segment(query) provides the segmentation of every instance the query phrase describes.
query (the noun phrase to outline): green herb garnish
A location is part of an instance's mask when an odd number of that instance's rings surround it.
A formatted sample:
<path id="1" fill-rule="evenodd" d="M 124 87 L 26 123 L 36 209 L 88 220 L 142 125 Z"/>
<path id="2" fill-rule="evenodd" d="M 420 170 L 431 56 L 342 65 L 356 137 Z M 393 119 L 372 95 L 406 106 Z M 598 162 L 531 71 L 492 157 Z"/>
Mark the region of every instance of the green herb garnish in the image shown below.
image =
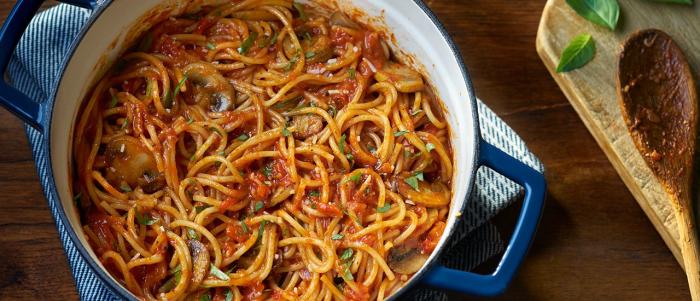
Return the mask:
<path id="1" fill-rule="evenodd" d="M 266 178 L 270 178 L 272 173 L 272 166 L 268 164 L 268 165 L 263 166 L 262 170 L 263 176 L 264 174 Z"/>
<path id="2" fill-rule="evenodd" d="M 305 53 L 305 57 L 306 59 L 310 59 L 314 57 L 316 55 L 315 52 L 311 51 L 309 51 Z"/>
<path id="3" fill-rule="evenodd" d="M 211 301 L 211 297 L 209 293 L 209 292 L 206 293 L 200 296 L 199 301 Z"/>
<path id="4" fill-rule="evenodd" d="M 225 297 L 225 301 L 232 301 L 233 299 L 233 294 L 230 288 L 226 290 Z"/>
<path id="5" fill-rule="evenodd" d="M 417 172 L 412 176 L 404 179 L 404 182 L 411 186 L 414 190 L 419 191 L 419 188 L 418 181 L 424 181 L 424 177 L 423 172 Z"/>
<path id="6" fill-rule="evenodd" d="M 117 105 L 118 101 L 118 97 L 117 99 L 116 95 L 112 94 L 111 97 L 110 109 L 111 108 L 113 108 Z"/>
<path id="7" fill-rule="evenodd" d="M 355 68 L 350 68 L 348 71 L 350 79 L 355 79 L 356 75 L 356 71 Z"/>
<path id="8" fill-rule="evenodd" d="M 241 226 L 244 232 L 245 233 L 249 233 L 250 231 L 246 223 L 242 220 L 243 221 L 240 221 Z"/>
<path id="9" fill-rule="evenodd" d="M 175 87 L 173 93 L 173 100 L 176 99 L 177 96 L 182 86 L 186 80 L 187 80 L 188 76 L 186 73 L 181 80 L 178 83 Z"/>
<path id="10" fill-rule="evenodd" d="M 264 203 L 261 201 L 257 201 L 254 205 L 254 212 L 257 212 L 264 208 Z"/>
<path id="11" fill-rule="evenodd" d="M 224 281 L 230 280 L 229 276 L 218 268 L 213 264 L 210 264 L 210 274 L 220 279 L 221 280 L 226 280 Z"/>
<path id="12" fill-rule="evenodd" d="M 248 135 L 244 133 L 244 134 L 239 135 L 236 139 L 240 141 L 245 141 L 249 139 L 249 136 Z"/>
<path id="13" fill-rule="evenodd" d="M 135 216 L 139 224 L 149 226 L 154 224 L 159 220 L 154 218 L 147 214 L 144 214 L 138 211 L 136 211 Z"/>
<path id="14" fill-rule="evenodd" d="M 341 153 L 344 154 L 345 154 L 345 148 L 346 136 L 347 135 L 343 134 L 340 139 L 338 145 L 338 147 Z"/>
<path id="15" fill-rule="evenodd" d="M 426 150 L 429 152 L 435 149 L 435 148 L 434 144 L 430 143 L 427 143 L 426 146 Z"/>
<path id="16" fill-rule="evenodd" d="M 380 213 L 385 213 L 391 209 L 391 205 L 390 203 L 386 203 L 384 206 L 377 208 L 377 212 Z"/>
<path id="17" fill-rule="evenodd" d="M 305 12 L 304 7 L 303 5 L 297 2 L 295 2 L 294 1 L 293 6 L 298 12 L 301 20 L 306 21 L 308 20 L 308 18 Z"/>
<path id="18" fill-rule="evenodd" d="M 398 131 L 394 133 L 394 137 L 399 137 L 404 135 L 410 132 L 406 130 L 402 131 Z"/>
<path id="19" fill-rule="evenodd" d="M 415 116 L 421 113 L 422 112 L 424 111 L 420 109 L 418 110 L 416 110 L 411 113 L 412 116 Z"/>
<path id="20" fill-rule="evenodd" d="M 119 187 L 122 192 L 130 192 L 132 191 L 131 187 L 127 184 L 128 183 L 122 182 Z"/>
<path id="21" fill-rule="evenodd" d="M 337 108 L 336 110 L 335 106 L 331 105 L 330 107 L 329 105 L 328 111 L 329 115 L 332 115 L 330 116 L 335 117 L 337 113 Z"/>
<path id="22" fill-rule="evenodd" d="M 284 137 L 288 137 L 292 134 L 291 133 L 287 127 L 286 126 L 284 127 L 283 128 L 281 132 Z"/>
<path id="23" fill-rule="evenodd" d="M 316 197 L 320 195 L 319 191 L 315 190 L 312 190 L 307 194 L 311 197 Z"/>
<path id="24" fill-rule="evenodd" d="M 594 41 L 590 34 L 583 34 L 574 38 L 564 50 L 561 56 L 561 58 L 556 70 L 558 73 L 565 72 L 577 69 L 587 64 L 594 57 L 596 50 Z"/>
<path id="25" fill-rule="evenodd" d="M 341 240 L 344 236 L 343 234 L 337 233 L 338 234 L 334 234 L 331 238 L 333 240 Z"/>
<path id="26" fill-rule="evenodd" d="M 349 248 L 346 248 L 342 254 L 341 253 L 340 259 L 343 260 L 347 260 L 352 258 L 353 254 L 353 249 Z"/>
<path id="27" fill-rule="evenodd" d="M 243 42 L 237 50 L 240 54 L 246 54 L 248 51 L 252 46 L 254 42 L 257 37 L 257 32 L 251 32 L 249 35 Z"/>
<path id="28" fill-rule="evenodd" d="M 216 47 L 213 43 L 208 42 L 206 46 L 209 50 L 213 50 L 217 48 Z"/>
<path id="29" fill-rule="evenodd" d="M 288 63 L 283 69 L 285 71 L 290 71 L 294 65 L 295 65 L 298 60 L 298 56 L 296 55 L 290 59 Z"/>
<path id="30" fill-rule="evenodd" d="M 187 228 L 187 232 L 188 236 L 192 239 L 199 240 L 199 236 L 195 230 L 191 228 Z"/>
<path id="31" fill-rule="evenodd" d="M 201 206 L 196 206 L 194 207 L 196 211 L 196 213 L 200 213 L 204 210 L 212 206 L 208 205 L 203 205 Z"/>
<path id="32" fill-rule="evenodd" d="M 611 30 L 615 30 L 619 19 L 620 9 L 617 0 L 566 0 L 570 7 L 581 16 L 594 23 L 608 28 Z"/>

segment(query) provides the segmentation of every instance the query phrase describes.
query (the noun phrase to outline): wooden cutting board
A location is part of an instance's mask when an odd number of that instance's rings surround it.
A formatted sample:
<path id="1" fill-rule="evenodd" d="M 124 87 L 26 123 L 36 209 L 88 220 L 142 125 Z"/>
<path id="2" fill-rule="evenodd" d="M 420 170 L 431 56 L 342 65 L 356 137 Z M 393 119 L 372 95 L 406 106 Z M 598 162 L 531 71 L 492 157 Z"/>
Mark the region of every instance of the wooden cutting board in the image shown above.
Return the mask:
<path id="1" fill-rule="evenodd" d="M 657 3 L 646 0 L 619 0 L 621 11 L 619 23 L 615 32 L 589 22 L 575 13 L 564 0 L 548 0 L 541 19 L 537 36 L 537 50 L 544 63 L 582 120 L 607 156 L 622 179 L 681 265 L 682 261 L 679 247 L 675 216 L 664 189 L 654 176 L 635 147 L 622 118 L 616 97 L 615 76 L 622 41 L 634 31 L 647 28 L 657 28 L 668 32 L 684 51 L 693 68 L 695 78 L 700 81 L 700 2 L 692 6 Z M 568 73 L 559 73 L 555 72 L 562 51 L 572 38 L 583 33 L 590 33 L 596 42 L 597 52 L 592 62 L 582 68 Z M 696 171 L 696 183 L 700 184 L 700 178 Z"/>

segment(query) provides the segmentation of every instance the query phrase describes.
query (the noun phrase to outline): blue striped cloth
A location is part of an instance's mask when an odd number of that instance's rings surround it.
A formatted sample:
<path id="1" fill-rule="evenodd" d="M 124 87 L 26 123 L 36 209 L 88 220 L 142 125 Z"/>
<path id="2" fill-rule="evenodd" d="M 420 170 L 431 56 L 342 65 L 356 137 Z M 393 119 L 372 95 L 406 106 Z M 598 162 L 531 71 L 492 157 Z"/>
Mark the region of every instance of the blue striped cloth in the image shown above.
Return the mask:
<path id="1" fill-rule="evenodd" d="M 92 11 L 66 5 L 58 5 L 36 16 L 23 36 L 11 60 L 7 75 L 13 85 L 34 99 L 45 101 L 54 89 L 61 64 L 69 47 L 91 14 Z M 477 172 L 476 186 L 456 232 L 440 262 L 448 267 L 469 270 L 496 254 L 502 252 L 504 245 L 495 227 L 487 221 L 500 211 L 519 199 L 522 194 L 519 186 L 486 168 L 482 168 Z M 482 136 L 485 140 L 536 169 L 542 172 L 543 166 L 514 132 L 479 100 L 478 106 Z M 66 232 L 66 227 L 61 220 L 54 218 L 81 300 L 118 300 L 100 281 L 81 257 Z M 33 154 L 43 188 L 48 185 L 48 163 L 46 151 L 40 147 L 41 134 L 27 126 L 26 132 L 32 147 Z M 442 293 L 425 289 L 418 289 L 407 294 L 417 300 L 446 300 Z M 60 206 L 56 196 L 48 193 L 46 199 L 55 218 Z"/>

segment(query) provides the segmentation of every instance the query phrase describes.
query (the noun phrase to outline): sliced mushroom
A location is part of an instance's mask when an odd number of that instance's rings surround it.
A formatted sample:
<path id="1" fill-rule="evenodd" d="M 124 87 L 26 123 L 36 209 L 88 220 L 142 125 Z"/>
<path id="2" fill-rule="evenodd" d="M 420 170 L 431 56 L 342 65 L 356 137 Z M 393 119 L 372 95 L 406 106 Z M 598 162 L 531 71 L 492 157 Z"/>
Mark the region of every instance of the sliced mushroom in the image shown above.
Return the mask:
<path id="1" fill-rule="evenodd" d="M 414 274 L 424 265 L 428 258 L 428 254 L 423 254 L 418 247 L 410 247 L 406 245 L 398 245 L 389 250 L 387 257 L 387 262 L 392 271 L 402 274 Z"/>
<path id="2" fill-rule="evenodd" d="M 106 172 L 106 179 L 114 186 L 119 187 L 124 181 L 131 187 L 141 186 L 145 192 L 150 193 L 155 192 L 164 186 L 164 178 L 162 174 L 158 172 L 155 159 L 152 153 L 136 138 L 129 136 L 121 136 L 112 140 L 107 144 L 105 152 L 105 157 L 107 165 Z"/>
<path id="3" fill-rule="evenodd" d="M 291 123 L 296 129 L 293 134 L 295 138 L 300 139 L 305 139 L 314 135 L 321 131 L 323 128 L 323 118 L 317 115 L 309 114 L 304 114 L 302 115 L 296 115 L 292 117 Z"/>
<path id="4" fill-rule="evenodd" d="M 331 25 L 335 25 L 357 30 L 361 28 L 359 25 L 344 13 L 340 11 L 335 11 L 330 17 L 329 22 Z"/>
<path id="5" fill-rule="evenodd" d="M 396 180 L 399 193 L 405 198 L 410 200 L 417 204 L 418 204 L 428 207 L 441 207 L 449 204 L 450 200 L 450 190 L 443 182 L 436 182 L 430 183 L 423 181 L 417 181 L 417 190 L 407 183 L 406 182 L 407 176 L 403 175 Z"/>
<path id="6" fill-rule="evenodd" d="M 410 93 L 423 90 L 424 84 L 422 76 L 417 72 L 407 66 L 392 62 L 387 62 L 375 75 L 375 79 L 380 82 L 387 82 L 393 84 L 399 92 Z"/>
<path id="7" fill-rule="evenodd" d="M 189 239 L 187 243 L 189 249 L 192 257 L 193 271 L 193 275 L 191 281 L 191 287 L 195 288 L 198 287 L 208 273 L 210 266 L 210 255 L 206 247 L 203 243 L 199 241 L 194 239 Z"/>
<path id="8" fill-rule="evenodd" d="M 216 112 L 223 112 L 231 109 L 235 100 L 235 93 L 234 89 L 228 81 L 213 67 L 207 63 L 198 62 L 189 64 L 183 68 L 183 73 L 187 75 L 194 87 L 195 102 L 204 106 L 208 106 L 211 111 Z"/>

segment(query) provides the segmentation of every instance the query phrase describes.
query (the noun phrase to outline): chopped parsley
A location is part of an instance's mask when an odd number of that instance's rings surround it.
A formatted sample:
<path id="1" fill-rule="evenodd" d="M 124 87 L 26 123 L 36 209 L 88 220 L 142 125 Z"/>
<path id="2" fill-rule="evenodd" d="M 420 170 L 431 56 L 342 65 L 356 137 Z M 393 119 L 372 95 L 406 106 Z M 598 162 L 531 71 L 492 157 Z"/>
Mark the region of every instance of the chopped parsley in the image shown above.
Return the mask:
<path id="1" fill-rule="evenodd" d="M 380 207 L 377 208 L 377 212 L 380 213 L 385 213 L 391 209 L 391 205 L 390 203 L 386 203 L 384 206 Z"/>
<path id="2" fill-rule="evenodd" d="M 199 301 L 211 301 L 211 297 L 209 293 L 209 292 L 206 293 L 200 296 Z"/>
<path id="3" fill-rule="evenodd" d="M 406 130 L 402 131 L 398 131 L 394 133 L 394 137 L 399 137 L 404 135 L 410 132 Z"/>
<path id="4" fill-rule="evenodd" d="M 248 51 L 252 46 L 257 37 L 257 32 L 252 31 L 249 35 L 242 43 L 238 49 L 236 50 L 241 54 L 246 54 Z"/>
<path id="5" fill-rule="evenodd" d="M 121 187 L 119 187 L 122 192 L 130 192 L 132 191 L 131 187 L 127 184 L 128 183 L 122 182 L 120 186 Z"/>
<path id="6" fill-rule="evenodd" d="M 195 120 L 191 117 L 189 117 L 187 121 L 187 124 L 192 124 L 194 121 Z"/>
<path id="7" fill-rule="evenodd" d="M 199 214 L 200 213 L 204 210 L 212 206 L 208 205 L 203 205 L 201 206 L 196 206 L 194 207 L 196 212 Z"/>
<path id="8" fill-rule="evenodd" d="M 264 203 L 261 201 L 257 201 L 254 205 L 254 212 L 257 212 L 264 208 Z"/>
<path id="9" fill-rule="evenodd" d="M 236 139 L 240 141 L 245 141 L 249 139 L 249 136 L 248 135 L 244 133 L 244 134 L 239 135 Z"/>
<path id="10" fill-rule="evenodd" d="M 262 170 L 263 176 L 264 174 L 266 178 L 270 178 L 272 173 L 272 167 L 269 163 L 268 165 L 263 166 Z"/>
<path id="11" fill-rule="evenodd" d="M 328 109 L 328 113 L 333 117 L 335 117 L 337 113 L 337 108 L 336 110 L 335 106 L 331 105 Z"/>
<path id="12" fill-rule="evenodd" d="M 188 76 L 189 75 L 185 74 L 175 87 L 173 93 L 173 100 L 175 100 L 182 86 L 188 78 Z"/>
<path id="13" fill-rule="evenodd" d="M 148 214 L 144 214 L 138 211 L 136 211 L 135 216 L 139 224 L 144 225 L 148 225 L 146 226 L 152 225 L 158 221 L 158 219 L 157 218 L 153 218 L 149 215 Z"/>
<path id="14" fill-rule="evenodd" d="M 112 94 L 111 97 L 110 109 L 111 108 L 113 108 L 117 105 L 118 101 L 118 97 L 117 99 L 116 95 Z"/>
<path id="15" fill-rule="evenodd" d="M 305 57 L 306 59 L 310 59 L 314 57 L 316 54 L 316 53 L 312 51 L 309 51 L 305 53 Z"/>
<path id="16" fill-rule="evenodd" d="M 295 65 L 298 60 L 298 55 L 296 55 L 290 59 L 287 65 L 283 68 L 285 72 L 286 71 L 290 71 L 294 65 Z"/>
<path id="17" fill-rule="evenodd" d="M 165 293 L 170 291 L 174 289 L 180 281 L 181 277 L 181 271 L 179 270 L 174 273 L 172 277 L 161 286 L 158 290 L 159 293 Z"/>
<path id="18" fill-rule="evenodd" d="M 430 143 L 427 143 L 426 146 L 426 150 L 429 152 L 435 149 L 435 148 L 434 144 Z"/>
<path id="19" fill-rule="evenodd" d="M 353 174 L 343 182 L 346 183 L 351 181 L 355 183 L 359 183 L 361 179 L 361 177 L 360 173 L 357 173 Z"/>
<path id="20" fill-rule="evenodd" d="M 224 281 L 230 280 L 229 276 L 224 272 L 222 271 L 213 264 L 210 264 L 210 274 L 220 279 L 221 280 L 226 280 Z"/>
<path id="21" fill-rule="evenodd" d="M 195 230 L 191 228 L 187 228 L 187 232 L 188 236 L 192 239 L 199 240 L 199 236 Z"/>
<path id="22" fill-rule="evenodd" d="M 281 132 L 284 137 L 288 137 L 292 134 L 291 133 L 287 127 L 285 127 L 287 126 L 283 127 Z"/>
<path id="23" fill-rule="evenodd" d="M 230 288 L 229 287 L 226 291 L 225 296 L 225 301 L 232 301 L 233 299 L 233 294 Z"/>
<path id="24" fill-rule="evenodd" d="M 356 75 L 356 71 L 355 68 L 350 68 L 348 71 L 350 79 L 355 79 Z"/>
<path id="25" fill-rule="evenodd" d="M 333 240 L 341 240 L 344 236 L 343 234 L 337 233 L 338 234 L 334 234 L 331 238 Z"/>
<path id="26" fill-rule="evenodd" d="M 416 172 L 414 175 L 405 179 L 404 180 L 405 183 L 411 186 L 414 190 L 419 191 L 419 188 L 418 181 L 424 181 L 424 177 L 423 172 Z"/>
<path id="27" fill-rule="evenodd" d="M 206 47 L 210 50 L 212 50 L 216 49 L 216 46 L 212 43 L 208 42 L 210 43 L 207 43 Z"/>
<path id="28" fill-rule="evenodd" d="M 121 129 L 125 129 L 128 125 L 129 123 L 129 119 L 125 119 L 123 123 L 122 124 Z"/>
<path id="29" fill-rule="evenodd" d="M 308 194 L 310 197 L 316 197 L 320 195 L 319 191 L 315 190 L 310 191 Z"/>
<path id="30" fill-rule="evenodd" d="M 350 248 L 346 248 L 342 254 L 341 253 L 340 259 L 343 260 L 348 260 L 352 258 L 353 254 L 353 250 Z"/>
<path id="31" fill-rule="evenodd" d="M 245 221 L 241 220 L 243 221 L 240 221 L 241 226 L 244 232 L 245 233 L 249 233 L 250 231 Z"/>
<path id="32" fill-rule="evenodd" d="M 263 220 L 260 224 L 259 226 L 259 230 L 257 239 L 259 242 L 262 237 L 264 230 L 264 229 L 268 222 L 267 220 Z"/>
<path id="33" fill-rule="evenodd" d="M 345 146 L 346 136 L 347 135 L 343 134 L 340 139 L 338 145 L 338 147 L 341 153 L 344 154 L 345 154 Z"/>

